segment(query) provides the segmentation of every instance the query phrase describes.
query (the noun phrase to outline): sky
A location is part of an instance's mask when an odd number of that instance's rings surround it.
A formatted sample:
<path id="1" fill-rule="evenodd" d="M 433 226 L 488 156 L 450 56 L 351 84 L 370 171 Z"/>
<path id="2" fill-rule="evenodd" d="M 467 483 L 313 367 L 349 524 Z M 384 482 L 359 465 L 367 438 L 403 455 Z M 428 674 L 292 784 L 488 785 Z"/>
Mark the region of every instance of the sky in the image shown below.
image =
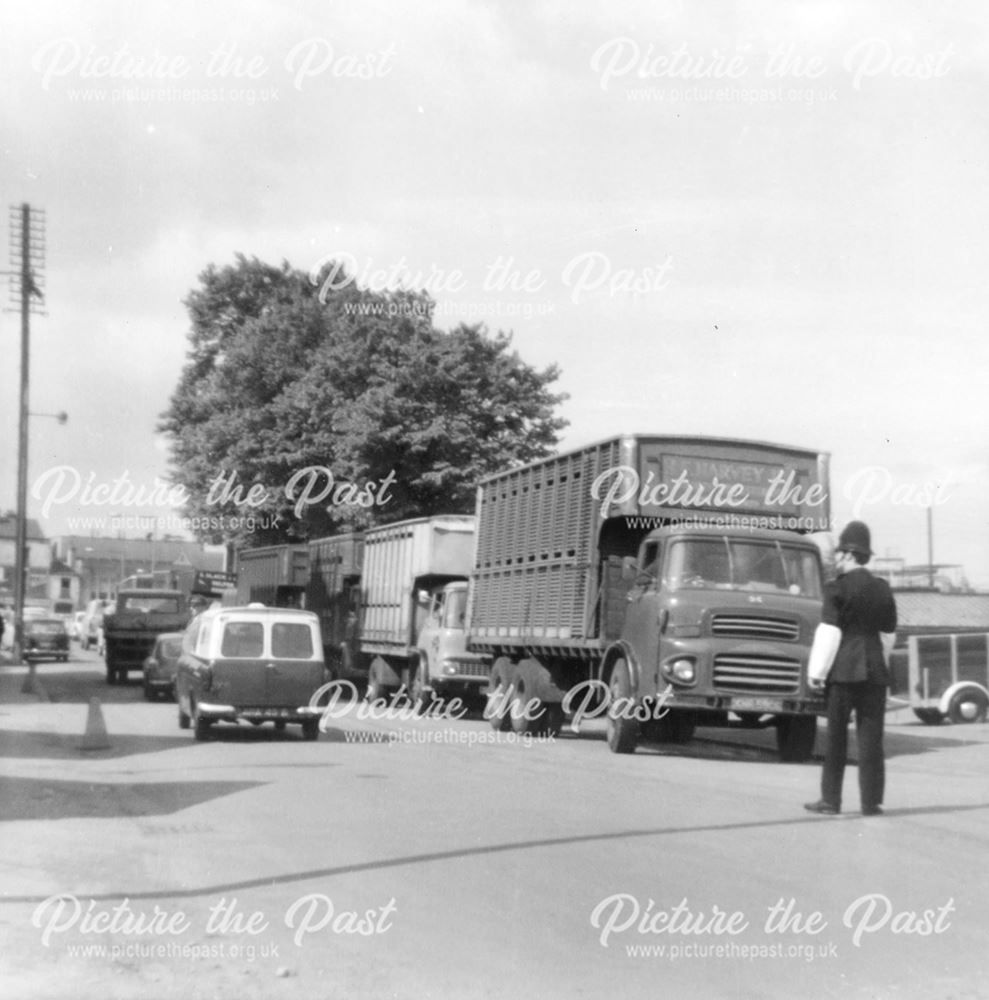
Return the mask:
<path id="1" fill-rule="evenodd" d="M 877 554 L 926 563 L 930 506 L 935 562 L 961 564 L 970 582 L 989 589 L 989 460 L 986 433 L 989 118 L 984 113 L 989 47 L 989 13 L 981 3 L 835 2 L 440 2 L 36 3 L 0 5 L 0 196 L 46 211 L 45 315 L 32 320 L 30 410 L 68 413 L 66 424 L 38 415 L 30 420 L 29 510 L 49 536 L 88 532 L 84 519 L 153 514 L 156 508 L 85 502 L 85 487 L 125 480 L 151 491 L 168 473 L 168 446 L 155 430 L 184 363 L 189 325 L 183 301 L 206 266 L 231 264 L 238 253 L 310 271 L 329 259 L 344 260 L 361 285 L 425 287 L 435 297 L 440 328 L 474 320 L 513 334 L 515 349 L 532 366 L 560 365 L 565 449 L 625 432 L 726 436 L 804 446 L 831 454 L 832 515 L 868 521 Z M 0 314 L 0 509 L 15 506 L 19 317 Z"/>

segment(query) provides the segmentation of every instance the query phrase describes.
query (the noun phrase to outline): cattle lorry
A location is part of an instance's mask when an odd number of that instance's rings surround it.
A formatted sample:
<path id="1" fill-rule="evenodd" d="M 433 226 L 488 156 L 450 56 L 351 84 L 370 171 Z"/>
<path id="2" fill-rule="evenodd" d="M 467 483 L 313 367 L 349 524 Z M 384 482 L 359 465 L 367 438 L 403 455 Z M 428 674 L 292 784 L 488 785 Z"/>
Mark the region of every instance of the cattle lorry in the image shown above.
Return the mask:
<path id="1" fill-rule="evenodd" d="M 493 658 L 486 714 L 495 728 L 559 729 L 567 711 L 588 717 L 605 708 L 608 744 L 614 752 L 633 752 L 639 740 L 685 742 L 698 724 L 775 725 L 781 758 L 800 761 L 812 755 L 821 700 L 807 685 L 807 659 L 823 601 L 820 549 L 805 533 L 829 530 L 828 455 L 797 448 L 727 439 L 635 435 L 615 438 L 485 478 L 477 489 L 477 541 L 467 620 L 467 650 Z"/>

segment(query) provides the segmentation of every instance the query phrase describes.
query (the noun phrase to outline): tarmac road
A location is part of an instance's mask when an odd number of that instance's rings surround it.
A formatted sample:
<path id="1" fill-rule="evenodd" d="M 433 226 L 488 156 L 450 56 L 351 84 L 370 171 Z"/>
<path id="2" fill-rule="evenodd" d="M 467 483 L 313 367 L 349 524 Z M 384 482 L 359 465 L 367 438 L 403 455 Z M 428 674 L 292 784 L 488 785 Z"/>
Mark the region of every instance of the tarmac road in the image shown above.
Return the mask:
<path id="1" fill-rule="evenodd" d="M 22 694 L 18 668 L 0 668 L 0 799 L 3 803 L 0 992 L 5 997 L 539 997 L 921 998 L 928 1000 L 987 997 L 985 931 L 989 923 L 986 751 L 989 726 L 927 728 L 897 715 L 888 730 L 888 815 L 874 820 L 858 816 L 854 767 L 846 777 L 847 813 L 837 818 L 812 817 L 800 807 L 817 793 L 820 766 L 777 763 L 771 733 L 704 730 L 685 748 L 642 747 L 634 756 L 611 755 L 597 732 L 526 744 L 496 736 L 481 720 L 359 719 L 355 706 L 312 743 L 268 727 L 229 729 L 202 744 L 178 728 L 174 703 L 145 703 L 139 683 L 109 688 L 94 654 L 75 652 L 73 662 L 37 668 L 50 702 Z M 92 696 L 100 697 L 109 749 L 81 751 Z"/>

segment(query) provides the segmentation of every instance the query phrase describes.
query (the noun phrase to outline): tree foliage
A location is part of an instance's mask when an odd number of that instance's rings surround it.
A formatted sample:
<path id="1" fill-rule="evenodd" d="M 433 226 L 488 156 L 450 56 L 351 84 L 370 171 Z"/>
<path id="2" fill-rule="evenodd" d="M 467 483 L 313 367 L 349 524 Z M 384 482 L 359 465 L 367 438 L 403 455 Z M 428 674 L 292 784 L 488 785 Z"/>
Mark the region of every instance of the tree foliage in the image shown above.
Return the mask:
<path id="1" fill-rule="evenodd" d="M 341 282 L 329 290 L 283 262 L 280 268 L 240 255 L 233 266 L 207 268 L 185 301 L 191 320 L 187 361 L 159 428 L 171 441 L 174 479 L 189 491 L 188 513 L 201 539 L 255 545 L 317 537 L 337 530 L 438 513 L 471 512 L 477 480 L 489 472 L 550 455 L 566 422 L 553 414 L 564 397 L 549 390 L 559 373 L 555 365 L 539 372 L 522 361 L 504 332 L 491 336 L 482 325 L 461 325 L 446 333 L 432 326 L 433 301 L 426 294 L 402 290 L 376 293 Z"/>

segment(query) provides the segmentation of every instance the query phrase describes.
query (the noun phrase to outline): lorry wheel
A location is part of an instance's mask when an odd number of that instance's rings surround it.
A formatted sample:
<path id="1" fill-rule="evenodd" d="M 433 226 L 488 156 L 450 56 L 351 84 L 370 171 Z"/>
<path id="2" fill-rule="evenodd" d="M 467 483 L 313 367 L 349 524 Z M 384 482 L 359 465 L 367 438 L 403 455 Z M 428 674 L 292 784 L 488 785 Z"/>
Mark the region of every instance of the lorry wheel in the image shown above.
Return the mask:
<path id="1" fill-rule="evenodd" d="M 987 717 L 987 709 L 989 709 L 989 700 L 983 692 L 977 688 L 966 688 L 955 693 L 948 706 L 948 717 L 953 724 L 965 724 L 985 722 Z"/>
<path id="2" fill-rule="evenodd" d="M 536 694 L 538 683 L 534 670 L 524 665 L 519 665 L 511 682 L 511 691 L 509 699 L 510 727 L 517 734 L 537 733 L 545 723 L 546 715 L 546 705 Z"/>
<path id="3" fill-rule="evenodd" d="M 541 720 L 540 734 L 552 737 L 554 738 L 560 734 L 563 728 L 565 716 L 561 703 L 557 702 L 544 703 L 544 714 Z"/>
<path id="4" fill-rule="evenodd" d="M 804 762 L 811 759 L 816 739 L 817 723 L 816 716 L 783 716 L 777 720 L 777 743 L 780 759 L 785 762 Z"/>
<path id="5" fill-rule="evenodd" d="M 507 709 L 511 695 L 510 678 L 511 665 L 509 660 L 503 657 L 497 660 L 493 666 L 489 681 L 483 713 L 484 719 L 488 721 L 494 731 L 508 731 L 510 727 L 510 716 Z"/>
<path id="6" fill-rule="evenodd" d="M 639 735 L 639 721 L 625 718 L 615 714 L 613 710 L 617 699 L 630 699 L 632 695 L 631 675 L 625 658 L 619 658 L 614 664 L 609 685 L 610 697 L 607 719 L 607 742 L 612 752 L 624 754 L 633 753 L 637 746 Z"/>
<path id="7" fill-rule="evenodd" d="M 428 685 L 428 664 L 424 659 L 420 659 L 412 680 L 411 691 L 411 698 L 414 709 L 417 712 L 427 712 L 434 699 L 434 693 Z"/>
<path id="8" fill-rule="evenodd" d="M 915 708 L 914 713 L 920 722 L 926 725 L 940 725 L 943 721 L 944 717 L 938 709 L 932 708 Z"/>

